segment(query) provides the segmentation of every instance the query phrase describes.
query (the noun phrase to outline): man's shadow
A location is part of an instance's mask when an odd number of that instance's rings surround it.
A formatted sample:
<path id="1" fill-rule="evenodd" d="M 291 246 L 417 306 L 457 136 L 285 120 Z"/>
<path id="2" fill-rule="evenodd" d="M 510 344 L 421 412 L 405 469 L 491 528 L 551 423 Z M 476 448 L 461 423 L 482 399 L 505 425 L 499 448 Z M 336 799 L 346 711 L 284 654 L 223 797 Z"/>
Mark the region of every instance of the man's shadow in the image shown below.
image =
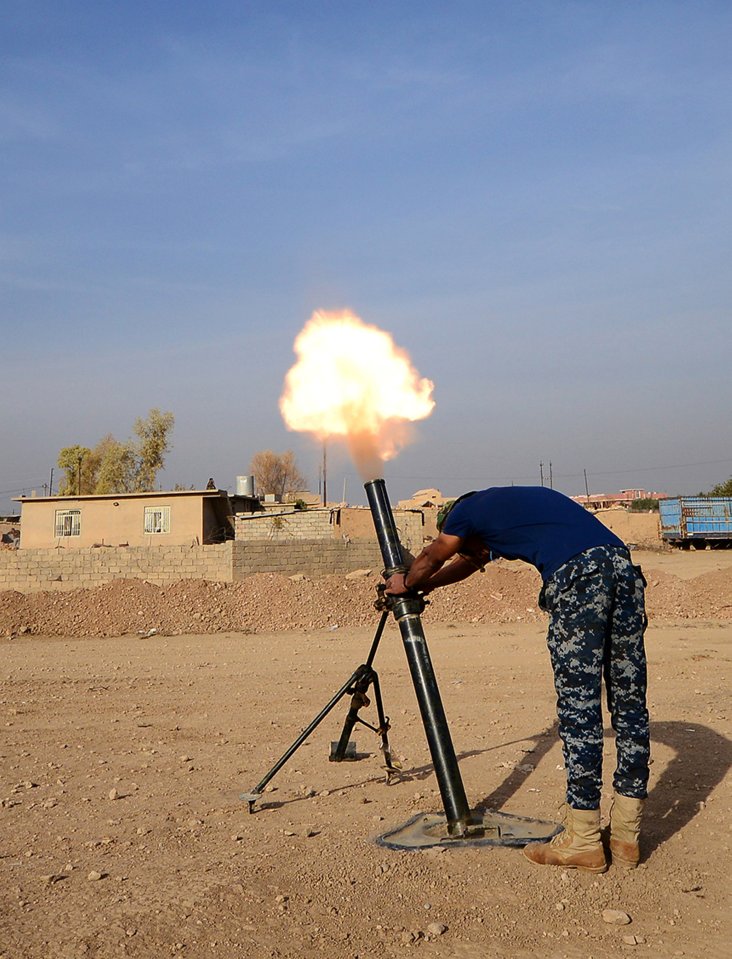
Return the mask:
<path id="1" fill-rule="evenodd" d="M 698 723 L 677 721 L 663 721 L 651 724 L 651 741 L 653 754 L 653 742 L 662 743 L 674 750 L 674 755 L 651 789 L 643 821 L 643 847 L 646 854 L 652 852 L 689 823 L 699 812 L 713 790 L 725 777 L 732 764 L 732 742 L 720 733 Z"/>
<path id="2" fill-rule="evenodd" d="M 674 755 L 651 788 L 643 822 L 643 850 L 648 855 L 682 829 L 699 813 L 710 794 L 725 777 L 732 764 L 732 742 L 720 733 L 698 723 L 675 721 L 664 721 L 651 724 L 651 744 L 660 743 L 672 748 Z M 515 766 L 509 774 L 492 792 L 477 803 L 477 808 L 500 809 L 524 784 L 533 774 L 533 769 L 558 741 L 558 730 L 556 722 L 547 729 L 526 739 L 534 744 L 532 752 L 528 754 L 526 766 Z M 604 780 L 608 784 L 612 763 L 606 762 Z M 611 733 L 608 738 L 615 739 Z"/>

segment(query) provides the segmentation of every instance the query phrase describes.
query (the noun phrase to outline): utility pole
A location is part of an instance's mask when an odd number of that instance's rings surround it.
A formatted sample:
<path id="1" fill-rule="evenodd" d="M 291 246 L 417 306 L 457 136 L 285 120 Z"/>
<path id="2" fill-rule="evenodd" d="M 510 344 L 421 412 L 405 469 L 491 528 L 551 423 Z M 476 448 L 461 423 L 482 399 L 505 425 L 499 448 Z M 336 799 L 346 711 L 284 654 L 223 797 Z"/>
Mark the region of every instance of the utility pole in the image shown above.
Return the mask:
<path id="1" fill-rule="evenodd" d="M 77 485 L 77 495 L 81 497 L 81 472 L 83 457 L 81 454 L 78 459 Z"/>
<path id="2" fill-rule="evenodd" d="M 588 483 L 587 473 L 586 469 L 583 469 L 585 485 L 586 493 L 587 504 L 589 505 L 590 497 Z"/>
<path id="3" fill-rule="evenodd" d="M 540 462 L 539 466 L 540 472 L 540 481 L 542 488 L 544 485 L 543 464 L 543 462 Z"/>
<path id="4" fill-rule="evenodd" d="M 550 460 L 549 465 L 549 485 L 550 489 L 553 489 L 553 478 L 552 463 Z"/>
<path id="5" fill-rule="evenodd" d="M 326 442 L 323 441 L 322 477 L 322 498 L 324 508 L 327 504 L 327 449 Z"/>
<path id="6" fill-rule="evenodd" d="M 54 470 L 53 466 L 50 470 L 50 471 L 49 494 L 47 495 L 52 496 L 53 494 L 53 484 Z"/>

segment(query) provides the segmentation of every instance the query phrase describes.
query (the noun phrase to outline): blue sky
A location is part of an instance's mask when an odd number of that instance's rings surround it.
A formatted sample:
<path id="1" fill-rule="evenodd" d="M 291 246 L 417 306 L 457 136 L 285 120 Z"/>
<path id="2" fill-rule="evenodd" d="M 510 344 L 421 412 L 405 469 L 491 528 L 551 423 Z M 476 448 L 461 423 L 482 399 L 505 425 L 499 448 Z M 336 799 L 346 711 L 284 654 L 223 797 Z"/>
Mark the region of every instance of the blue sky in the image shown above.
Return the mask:
<path id="1" fill-rule="evenodd" d="M 593 492 L 632 486 L 694 493 L 732 476 L 731 174 L 732 166 L 732 6 L 727 2 L 448 2 L 306 2 L 45 2 L 0 0 L 0 324 L 5 362 L 0 380 L 0 512 L 11 510 L 10 496 L 47 484 L 59 448 L 76 443 L 92 446 L 106 433 L 129 438 L 134 420 L 155 406 L 174 412 L 177 423 L 161 484 L 232 487 L 258 449 L 294 450 L 302 471 L 317 489 L 320 452 L 308 438 L 286 431 L 276 407 L 296 334 L 314 310 L 347 307 L 390 332 L 435 386 L 436 411 L 419 427 L 417 442 L 385 468 L 392 500 L 433 484 L 447 493 L 501 483 L 538 483 L 540 462 L 551 463 L 555 488 L 583 493 L 585 468 Z M 342 450 L 329 451 L 329 492 L 363 503 L 358 475 Z"/>

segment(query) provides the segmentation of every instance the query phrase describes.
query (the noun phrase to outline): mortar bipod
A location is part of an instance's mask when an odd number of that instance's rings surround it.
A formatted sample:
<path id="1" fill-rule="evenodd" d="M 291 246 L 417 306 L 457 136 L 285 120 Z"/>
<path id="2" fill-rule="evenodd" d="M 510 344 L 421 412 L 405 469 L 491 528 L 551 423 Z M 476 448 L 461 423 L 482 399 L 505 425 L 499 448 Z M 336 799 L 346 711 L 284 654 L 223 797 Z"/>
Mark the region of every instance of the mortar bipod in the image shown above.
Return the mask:
<path id="1" fill-rule="evenodd" d="M 372 665 L 389 613 L 383 610 L 366 663 L 359 666 L 323 709 L 318 714 L 254 788 L 251 792 L 240 794 L 240 799 L 248 803 L 250 813 L 254 813 L 254 805 L 261 797 L 266 786 L 277 773 L 344 696 L 352 695 L 351 703 L 339 741 L 331 744 L 330 762 L 355 761 L 360 758 L 355 751 L 355 744 L 349 739 L 354 727 L 358 723 L 365 726 L 380 736 L 387 784 L 391 782 L 391 777 L 399 773 L 399 766 L 394 762 L 388 740 L 389 720 L 384 712 L 378 676 Z M 379 726 L 372 726 L 357 714 L 361 708 L 370 704 L 367 692 L 372 684 L 374 688 L 374 694 Z"/>

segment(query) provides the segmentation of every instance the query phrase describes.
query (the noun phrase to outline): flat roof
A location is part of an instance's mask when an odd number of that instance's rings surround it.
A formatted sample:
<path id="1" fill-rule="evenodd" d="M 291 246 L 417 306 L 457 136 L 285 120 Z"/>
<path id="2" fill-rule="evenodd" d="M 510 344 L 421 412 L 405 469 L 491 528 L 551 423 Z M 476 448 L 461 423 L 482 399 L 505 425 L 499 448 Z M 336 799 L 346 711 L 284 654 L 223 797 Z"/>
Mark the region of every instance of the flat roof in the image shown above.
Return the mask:
<path id="1" fill-rule="evenodd" d="M 98 494 L 91 494 L 56 496 L 28 496 L 14 497 L 13 501 L 25 504 L 36 502 L 54 502 L 77 501 L 134 499 L 170 497 L 201 496 L 211 498 L 228 496 L 226 490 L 212 489 L 204 489 L 202 490 L 185 490 Z"/>

